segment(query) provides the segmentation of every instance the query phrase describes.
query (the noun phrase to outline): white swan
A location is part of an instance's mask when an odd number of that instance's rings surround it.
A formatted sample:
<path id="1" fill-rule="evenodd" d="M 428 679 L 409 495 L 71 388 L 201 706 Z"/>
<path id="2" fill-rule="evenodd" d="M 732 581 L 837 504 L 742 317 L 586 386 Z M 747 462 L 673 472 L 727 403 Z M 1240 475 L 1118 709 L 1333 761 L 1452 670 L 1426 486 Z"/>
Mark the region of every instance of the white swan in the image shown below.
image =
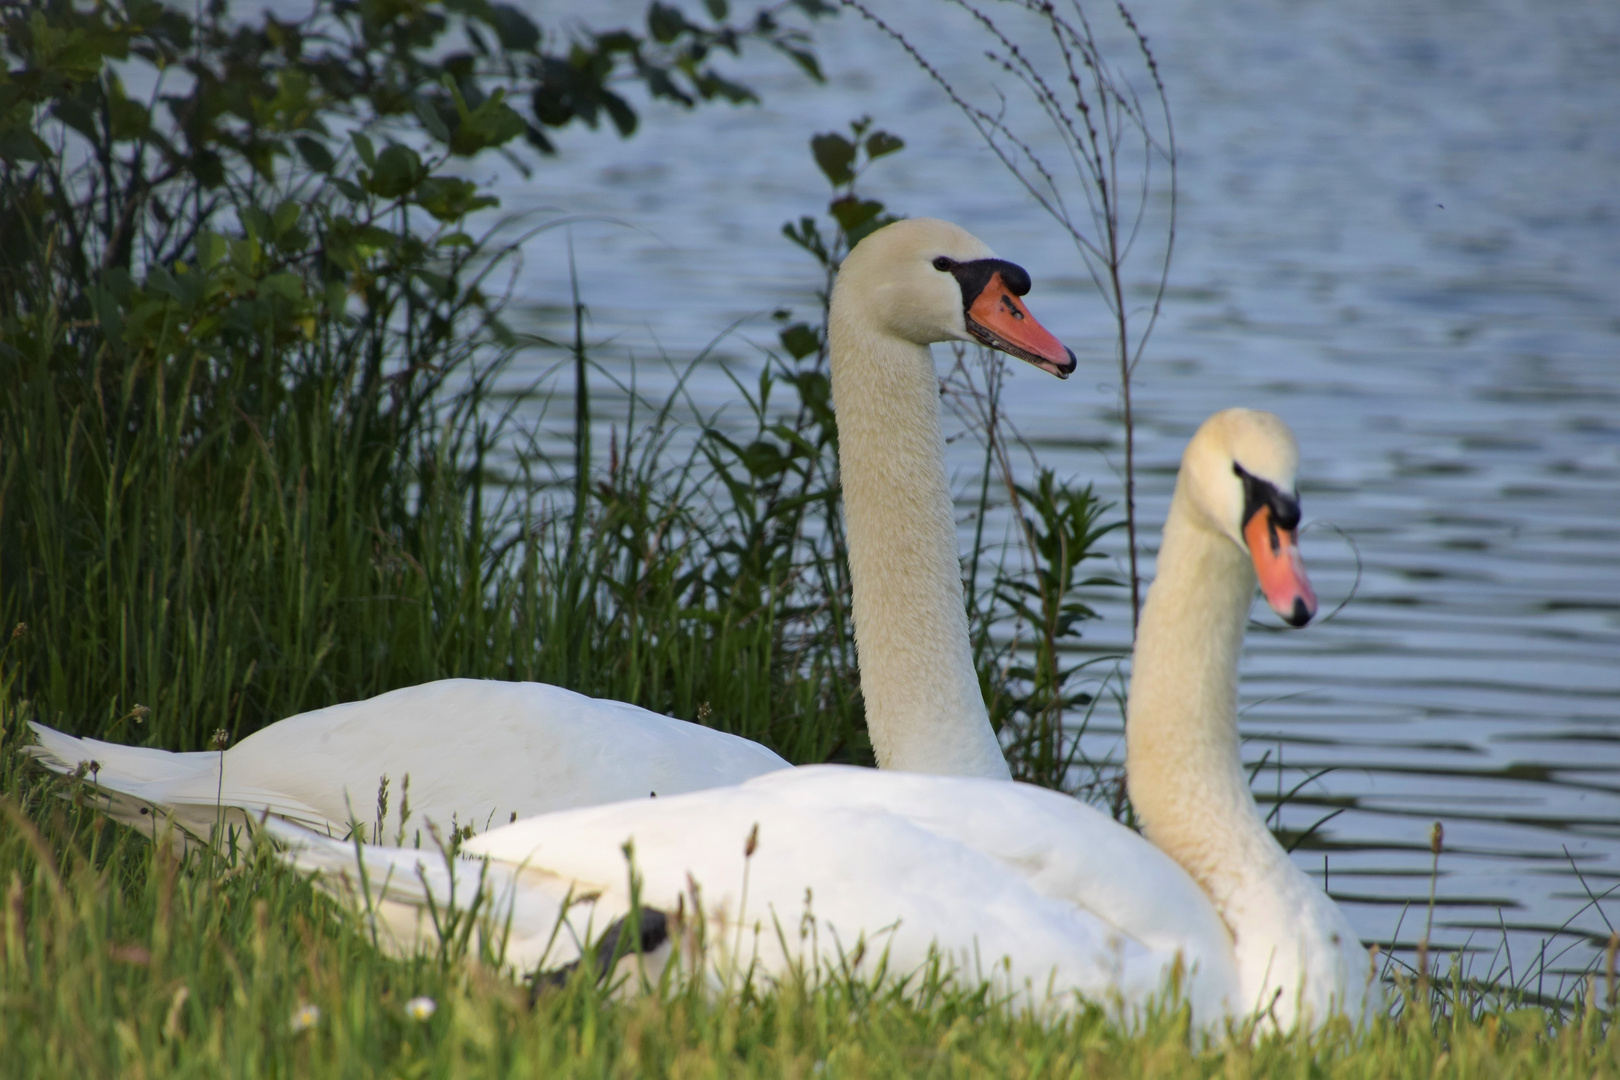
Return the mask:
<path id="1" fill-rule="evenodd" d="M 1185 453 L 1138 639 L 1128 710 L 1130 792 L 1154 844 L 1075 799 L 1025 785 L 822 766 L 774 773 L 738 785 L 665 800 L 584 808 L 520 821 L 475 838 L 461 852 L 482 858 L 498 922 L 511 912 L 508 960 L 522 967 L 559 964 L 579 957 L 577 943 L 631 911 L 623 844 L 632 843 L 642 908 L 703 915 L 715 972 L 741 963 L 778 976 L 804 960 L 835 965 L 860 952 L 870 972 L 882 950 L 890 973 L 907 974 L 938 955 L 1035 1003 L 1073 1001 L 1072 992 L 1134 1012 L 1179 969 L 1199 1024 L 1256 1013 L 1283 1030 L 1341 1013 L 1360 1019 L 1381 1000 L 1369 957 L 1335 904 L 1291 862 L 1263 824 L 1238 759 L 1236 680 L 1242 635 L 1258 575 L 1269 604 L 1297 626 L 1312 616 L 1316 604 L 1297 554 L 1294 440 L 1280 420 L 1268 414 L 1232 409 L 1205 422 Z M 481 869 L 412 849 L 364 847 L 374 918 L 391 945 L 407 951 L 431 933 L 427 903 L 468 902 Z M 355 847 L 280 826 L 290 861 L 323 873 L 324 886 L 355 901 Z M 666 962 L 673 950 L 656 919 L 642 924 L 652 964 Z M 757 851 L 745 860 L 745 838 L 757 826 Z"/>
<path id="2" fill-rule="evenodd" d="M 880 766 L 920 772 L 1007 778 L 1009 774 L 988 720 L 970 653 L 951 496 L 946 478 L 931 341 L 980 340 L 1066 378 L 1075 358 L 1035 321 L 1018 298 L 1030 289 L 1026 273 L 953 224 L 920 218 L 891 225 L 865 238 L 843 264 L 830 305 L 831 373 L 837 411 L 859 661 L 869 727 Z M 35 723 L 35 756 L 60 773 L 93 761 L 89 777 L 107 794 L 109 813 L 127 823 L 157 829 L 160 817 L 172 818 L 189 838 L 205 838 L 223 813 L 236 825 L 265 812 L 343 835 L 354 821 L 372 824 L 368 837 L 397 836 L 406 776 L 413 837 L 425 822 L 483 829 L 514 817 L 655 794 L 665 796 L 744 780 L 789 764 L 757 743 L 615 701 L 591 699 L 554 686 L 448 679 L 295 716 L 268 726 L 225 751 L 178 754 L 72 737 Z M 391 781 L 389 820 L 377 823 L 378 785 L 385 774 Z"/>

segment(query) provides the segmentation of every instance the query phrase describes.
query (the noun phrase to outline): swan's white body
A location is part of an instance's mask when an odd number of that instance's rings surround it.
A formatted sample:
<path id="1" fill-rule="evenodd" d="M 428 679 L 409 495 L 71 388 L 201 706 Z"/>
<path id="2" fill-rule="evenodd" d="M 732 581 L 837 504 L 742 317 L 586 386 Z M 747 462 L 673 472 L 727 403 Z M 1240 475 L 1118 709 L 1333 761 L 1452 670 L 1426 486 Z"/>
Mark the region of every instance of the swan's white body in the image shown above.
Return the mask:
<path id="1" fill-rule="evenodd" d="M 1062 376 L 1074 360 L 1016 301 L 1028 278 L 957 226 L 921 218 L 891 226 L 864 240 L 841 270 L 831 305 L 831 372 L 840 428 L 841 465 L 858 650 L 868 723 L 880 766 L 917 772 L 1009 779 L 1008 770 L 986 714 L 970 652 L 952 504 L 944 467 L 937 384 L 928 342 L 986 338 Z M 224 751 L 178 754 L 75 738 L 35 723 L 38 744 L 30 749 L 46 766 L 65 773 L 93 760 L 93 779 L 118 819 L 154 830 L 170 818 L 191 838 L 205 838 L 221 817 L 245 824 L 266 813 L 344 835 L 353 823 L 374 824 L 380 780 L 390 778 L 393 807 L 381 835 L 395 836 L 404 777 L 410 776 L 408 837 L 427 824 L 475 828 L 560 809 L 738 783 L 789 764 L 758 744 L 615 701 L 590 699 L 552 686 L 449 679 L 284 719 Z M 1024 280 L 1007 291 L 997 273 Z"/>
<path id="2" fill-rule="evenodd" d="M 372 847 L 361 852 L 372 889 L 367 907 L 394 947 L 409 950 L 430 933 L 429 906 L 467 902 L 482 871 L 498 923 L 511 914 L 508 959 L 520 966 L 564 964 L 578 956 L 577 942 L 627 914 L 631 905 L 623 846 L 632 843 L 642 906 L 703 914 L 715 972 L 752 962 L 773 976 L 815 959 L 840 968 L 864 938 L 866 962 L 886 948 L 890 973 L 909 974 L 937 952 L 968 978 L 989 978 L 1037 1004 L 1082 996 L 1132 1012 L 1182 971 L 1185 991 L 1202 1025 L 1255 1013 L 1284 1029 L 1343 1013 L 1359 1020 L 1381 1000 L 1370 960 L 1341 912 L 1288 858 L 1264 826 L 1237 761 L 1236 682 L 1241 638 L 1256 581 L 1244 532 L 1263 537 L 1274 510 L 1248 505 L 1236 463 L 1279 512 L 1291 506 L 1296 454 L 1292 438 L 1276 417 L 1234 409 L 1207 422 L 1188 448 L 1139 633 L 1128 715 L 1128 762 L 1132 797 L 1153 843 L 1067 797 L 1022 785 L 822 767 L 793 770 L 675 799 L 597 807 L 520 821 L 475 838 L 461 850 L 488 865 L 457 863 L 459 891 L 439 853 Z M 327 887 L 358 900 L 355 848 L 281 828 L 292 861 L 324 873 Z M 1310 590 L 1301 573 L 1291 585 L 1267 585 L 1273 606 L 1288 612 Z M 1295 534 L 1284 520 L 1268 558 L 1288 559 Z M 757 823 L 758 843 L 744 883 L 744 839 Z"/>
<path id="3" fill-rule="evenodd" d="M 488 866 L 409 848 L 363 847 L 374 924 L 387 947 L 404 954 L 437 941 L 427 897 L 466 909 L 482 884 L 494 924 L 510 931 L 505 959 L 520 970 L 555 967 L 579 959 L 579 945 L 629 913 L 629 864 L 622 846 L 632 842 L 641 905 L 667 912 L 703 910 L 705 974 L 720 982 L 733 970 L 780 976 L 796 964 L 869 977 L 881 969 L 906 976 L 937 957 L 970 986 L 986 979 L 1028 1006 L 1073 1006 L 1076 991 L 1098 1002 L 1138 1004 L 1164 989 L 1179 956 L 1194 973 L 1186 988 L 1200 1021 L 1209 1022 L 1239 1008 L 1229 937 L 1212 907 L 1182 869 L 1135 833 L 1073 798 L 1025 784 L 811 765 L 759 777 L 744 784 L 666 799 L 583 808 L 517 822 L 472 839 L 462 854 L 489 857 Z M 275 826 L 300 868 L 323 871 L 322 883 L 363 909 L 354 844 Z M 675 949 L 667 945 L 650 956 L 654 980 Z M 744 846 L 757 825 L 757 849 L 746 859 Z M 683 960 L 693 962 L 690 925 Z"/>

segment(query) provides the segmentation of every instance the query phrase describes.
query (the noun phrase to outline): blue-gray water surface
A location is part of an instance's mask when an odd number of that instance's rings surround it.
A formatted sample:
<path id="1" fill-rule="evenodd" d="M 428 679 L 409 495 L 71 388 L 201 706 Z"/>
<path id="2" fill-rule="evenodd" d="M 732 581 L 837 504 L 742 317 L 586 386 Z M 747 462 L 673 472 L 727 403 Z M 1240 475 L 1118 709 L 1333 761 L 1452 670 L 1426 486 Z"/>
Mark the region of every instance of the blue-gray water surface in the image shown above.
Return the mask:
<path id="1" fill-rule="evenodd" d="M 1589 964 L 1620 902 L 1590 903 L 1620 887 L 1620 5 L 1519 0 L 1411 4 L 1396 0 L 1139 0 L 1131 5 L 1155 52 L 1168 92 L 1180 151 L 1178 236 L 1163 317 L 1137 372 L 1144 547 L 1151 555 L 1183 443 L 1205 415 L 1232 404 L 1278 411 L 1300 436 L 1305 513 L 1350 535 L 1360 555 L 1360 589 L 1340 614 L 1298 633 L 1257 618 L 1243 673 L 1245 757 L 1284 762 L 1283 786 L 1325 769 L 1283 815 L 1295 829 L 1344 806 L 1319 832 L 1328 847 L 1295 856 L 1327 882 L 1367 941 L 1414 943 L 1423 933 L 1430 882 L 1429 823 L 1443 822 L 1435 945 L 1479 948 L 1472 971 L 1524 980 L 1541 959 L 1566 972 Z M 872 168 L 863 186 L 899 212 L 958 220 L 1033 274 L 1032 310 L 1081 354 L 1081 373 L 1062 385 L 1031 369 L 1012 370 L 1005 407 L 1046 463 L 1117 496 L 1121 438 L 1107 314 L 1068 241 L 1006 175 L 957 113 L 894 46 L 847 13 L 816 29 L 829 84 L 818 88 L 766 55 L 734 67 L 763 94 L 761 106 L 681 111 L 652 104 L 633 140 L 573 132 L 529 180 L 498 173 L 504 212 L 601 216 L 572 226 L 574 257 L 601 357 L 624 372 L 635 355 L 656 396 L 660 353 L 686 358 L 740 319 L 715 356 L 752 371 L 773 335 L 772 308 L 814 309 L 817 269 L 779 235 L 781 223 L 825 206 L 826 187 L 809 162 L 806 139 L 864 114 L 908 140 L 906 151 Z M 951 78 L 982 100 L 999 83 L 973 27 L 949 5 L 880 4 Z M 515 294 L 532 325 L 561 332 L 570 270 L 564 232 L 528 240 Z M 1332 529 L 1308 530 L 1305 553 L 1327 611 L 1350 592 L 1358 561 Z M 1129 645 L 1129 608 L 1115 596 L 1087 637 L 1099 649 Z M 637 18 L 641 0 L 576 6 L 593 27 Z M 706 407 L 736 396 L 713 364 L 693 383 Z M 1118 718 L 1087 734 L 1088 753 L 1120 755 Z M 964 490 L 979 453 L 966 438 L 952 446 Z M 521 362 L 530 376 L 559 358 L 539 351 Z M 1151 202 L 1146 231 L 1163 230 L 1163 202 Z M 1000 76 L 1015 115 L 1024 99 Z M 1145 259 L 1132 284 L 1153 280 Z"/>

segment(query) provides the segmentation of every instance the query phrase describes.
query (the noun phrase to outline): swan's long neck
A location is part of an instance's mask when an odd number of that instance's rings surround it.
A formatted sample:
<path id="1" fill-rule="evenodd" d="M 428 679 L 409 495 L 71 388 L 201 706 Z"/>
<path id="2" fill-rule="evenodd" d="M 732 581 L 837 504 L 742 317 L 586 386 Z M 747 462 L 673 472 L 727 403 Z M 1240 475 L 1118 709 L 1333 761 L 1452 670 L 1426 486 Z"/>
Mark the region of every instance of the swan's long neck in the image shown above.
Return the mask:
<path id="1" fill-rule="evenodd" d="M 1235 490 L 1214 488 L 1237 460 L 1229 443 L 1239 443 L 1254 455 L 1289 464 L 1274 471 L 1292 476 L 1293 441 L 1277 418 L 1233 410 L 1213 417 L 1187 451 L 1166 523 L 1157 568 L 1139 623 L 1127 709 L 1127 771 L 1130 797 L 1149 839 L 1190 873 L 1206 893 L 1231 935 L 1239 982 L 1230 1004 L 1238 1014 L 1260 1011 L 1284 1031 L 1302 1017 L 1314 1023 L 1339 1010 L 1356 1019 L 1383 998 L 1373 984 L 1375 970 L 1344 915 L 1313 879 L 1297 868 L 1272 835 L 1253 800 L 1241 760 L 1237 719 L 1239 662 L 1256 580 L 1251 557 L 1199 508 L 1203 504 L 1231 506 Z"/>
<path id="2" fill-rule="evenodd" d="M 1241 760 L 1236 715 L 1240 653 L 1256 581 L 1250 560 L 1232 541 L 1205 525 L 1179 485 L 1165 528 L 1154 581 L 1142 612 L 1133 659 L 1127 718 L 1127 772 L 1130 797 L 1149 839 L 1184 866 L 1206 891 L 1235 934 L 1234 909 L 1247 909 L 1244 890 L 1269 889 L 1298 874 L 1258 813 Z"/>
<path id="3" fill-rule="evenodd" d="M 836 290 L 830 322 L 831 376 L 839 429 L 840 465 L 858 655 L 868 726 L 880 767 L 933 774 L 1009 778 L 1009 771 L 990 725 L 970 650 L 953 506 L 944 466 L 938 382 L 929 348 L 886 333 L 841 306 Z"/>

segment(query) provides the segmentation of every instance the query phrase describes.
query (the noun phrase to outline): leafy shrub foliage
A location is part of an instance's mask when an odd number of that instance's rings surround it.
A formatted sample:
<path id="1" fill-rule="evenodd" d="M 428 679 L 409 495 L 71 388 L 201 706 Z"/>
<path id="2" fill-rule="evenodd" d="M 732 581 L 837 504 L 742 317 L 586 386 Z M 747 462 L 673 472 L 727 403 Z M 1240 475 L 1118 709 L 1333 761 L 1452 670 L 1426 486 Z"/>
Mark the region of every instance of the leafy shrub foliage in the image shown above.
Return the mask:
<path id="1" fill-rule="evenodd" d="M 466 158 L 499 152 L 524 168 L 544 167 L 553 129 L 575 123 L 633 134 L 637 120 L 622 84 L 686 105 L 752 100 L 716 60 L 751 43 L 776 50 L 818 77 L 805 32 L 786 23 L 830 10 L 815 0 L 760 9 L 740 22 L 717 0 L 701 22 L 662 3 L 648 8 L 646 29 L 547 35 L 512 6 L 464 0 L 398 4 L 321 0 L 307 21 L 231 23 L 218 2 L 195 15 L 144 0 L 84 7 L 34 0 L 0 14 L 7 65 L 0 90 L 0 448 L 0 625 L 29 627 L 0 658 L 9 687 L 42 717 L 85 733 L 188 749 L 216 745 L 291 713 L 451 674 L 553 681 L 741 732 L 801 761 L 869 760 L 849 618 L 823 320 L 781 320 L 782 353 L 736 390 L 747 411 L 677 440 L 676 398 L 631 417 L 635 438 L 592 456 L 587 343 L 575 339 L 576 457 L 552 461 L 490 405 L 488 386 L 517 346 L 491 282 L 504 254 L 468 225 L 496 199 L 463 175 Z M 1095 540 L 1097 504 L 1046 479 L 1029 495 L 1031 560 L 1023 570 L 1000 568 L 974 606 L 987 693 L 1020 774 L 1062 786 L 1075 762 L 1062 711 L 1081 700 L 1057 654 L 1089 611 L 1075 602 L 1073 567 Z M 895 216 L 856 188 L 865 169 L 904 144 L 866 119 L 811 139 L 811 155 L 832 189 L 826 217 L 805 216 L 783 230 L 831 277 L 848 248 Z"/>
<path id="2" fill-rule="evenodd" d="M 503 422 L 483 405 L 487 383 L 513 345 L 486 284 L 502 253 L 468 232 L 467 216 L 495 200 L 459 174 L 458 160 L 496 151 L 529 168 L 552 146 L 546 131 L 577 122 L 632 133 L 636 114 L 619 89 L 626 80 L 681 104 L 752 99 L 716 62 L 752 42 L 776 49 L 816 76 L 806 34 L 785 24 L 789 9 L 822 14 L 814 0 L 762 9 L 739 23 L 716 1 L 703 23 L 661 3 L 648 8 L 647 29 L 546 35 L 515 8 L 473 0 L 395 4 L 324 0 L 306 22 L 230 23 L 217 3 L 196 17 L 146 0 L 91 6 L 33 0 L 0 14 L 0 236 L 0 618 L 30 627 L 5 658 L 16 688 L 42 713 L 79 730 L 191 749 L 297 711 L 447 674 L 553 679 L 694 714 L 705 701 L 718 724 L 744 711 L 709 693 L 688 641 L 659 637 L 659 670 L 682 672 L 684 691 L 612 648 L 640 637 L 641 615 L 617 607 L 603 573 L 633 565 L 620 473 L 594 492 L 591 553 L 549 548 L 535 489 L 498 484 L 485 463 Z M 769 724 L 771 703 L 747 702 Z M 621 596 L 645 593 L 640 577 Z"/>

